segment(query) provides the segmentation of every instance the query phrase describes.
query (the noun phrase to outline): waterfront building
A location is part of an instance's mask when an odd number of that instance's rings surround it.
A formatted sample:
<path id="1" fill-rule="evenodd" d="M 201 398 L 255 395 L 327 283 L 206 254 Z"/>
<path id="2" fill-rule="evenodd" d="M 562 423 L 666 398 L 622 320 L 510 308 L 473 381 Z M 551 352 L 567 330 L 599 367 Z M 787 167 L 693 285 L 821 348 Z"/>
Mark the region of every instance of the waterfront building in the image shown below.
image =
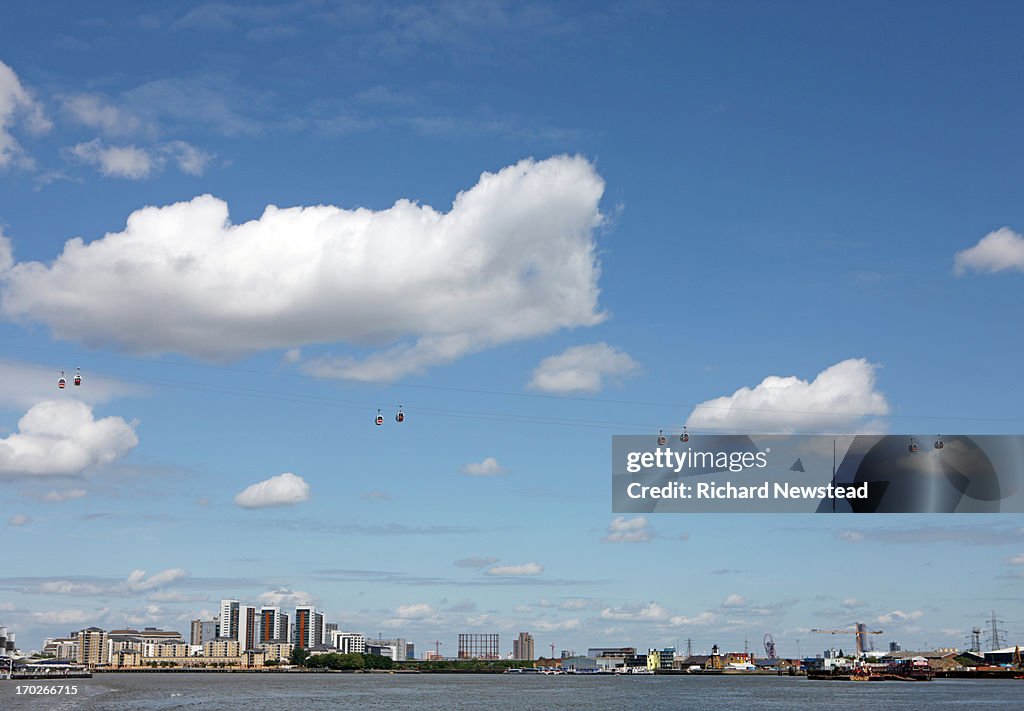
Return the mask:
<path id="1" fill-rule="evenodd" d="M 57 660 L 76 660 L 77 656 L 78 644 L 77 635 L 59 638 L 50 638 L 44 641 L 43 653 L 50 654 Z"/>
<path id="2" fill-rule="evenodd" d="M 281 611 L 279 607 L 273 606 L 265 606 L 260 608 L 259 615 L 259 633 L 258 642 L 265 643 L 280 640 L 286 641 L 290 639 L 289 620 L 288 614 Z"/>
<path id="3" fill-rule="evenodd" d="M 398 661 L 396 658 L 398 651 L 396 646 L 391 644 L 382 644 L 376 641 L 366 643 L 366 654 L 385 657 Z"/>
<path id="4" fill-rule="evenodd" d="M 341 631 L 333 631 L 331 639 L 331 644 L 342 653 L 365 653 L 366 649 L 366 639 L 362 634 L 353 632 Z"/>
<path id="5" fill-rule="evenodd" d="M 668 647 L 660 650 L 660 669 L 666 670 L 670 670 L 674 668 L 675 658 L 675 647 Z"/>
<path id="6" fill-rule="evenodd" d="M 661 668 L 661 655 L 659 650 L 653 649 L 650 648 L 646 656 L 646 666 L 650 671 L 655 671 Z"/>
<path id="7" fill-rule="evenodd" d="M 561 659 L 559 664 L 562 669 L 568 671 L 597 672 L 599 669 L 596 657 L 570 656 Z"/>
<path id="8" fill-rule="evenodd" d="M 444 659 L 443 655 L 438 652 L 434 650 L 427 650 L 424 654 L 424 661 L 440 661 Z"/>
<path id="9" fill-rule="evenodd" d="M 406 654 L 407 644 L 405 639 L 398 638 L 394 639 L 379 639 L 375 641 L 370 641 L 373 645 L 391 647 L 393 650 L 391 657 L 394 661 L 406 661 L 407 657 Z"/>
<path id="10" fill-rule="evenodd" d="M 160 659 L 169 658 L 186 657 L 190 656 L 190 646 L 183 643 L 144 643 L 142 647 L 142 657 L 147 658 L 156 658 Z"/>
<path id="11" fill-rule="evenodd" d="M 320 643 L 327 644 L 332 644 L 332 633 L 337 631 L 339 627 L 338 623 L 331 623 L 325 622 L 323 632 L 323 638 Z"/>
<path id="12" fill-rule="evenodd" d="M 107 632 L 99 628 L 89 627 L 77 632 L 77 652 L 76 661 L 90 668 L 109 662 L 107 654 Z"/>
<path id="13" fill-rule="evenodd" d="M 633 647 L 624 647 L 620 648 L 589 648 L 586 656 L 591 657 L 626 657 L 636 655 L 637 650 Z"/>
<path id="14" fill-rule="evenodd" d="M 235 658 L 239 657 L 242 651 L 241 646 L 237 639 L 230 639 L 219 638 L 206 642 L 203 646 L 203 656 L 208 657 L 231 657 Z"/>
<path id="15" fill-rule="evenodd" d="M 413 643 L 406 643 L 406 660 L 416 660 L 415 652 L 415 648 Z"/>
<path id="16" fill-rule="evenodd" d="M 480 659 L 495 660 L 500 659 L 499 634 L 485 634 L 463 633 L 458 636 L 458 659 Z"/>
<path id="17" fill-rule="evenodd" d="M 190 642 L 191 645 L 201 645 L 205 642 L 218 637 L 219 623 L 218 619 L 207 621 L 197 619 L 191 621 Z"/>
<path id="18" fill-rule="evenodd" d="M 531 661 L 535 659 L 534 640 L 532 634 L 525 632 L 520 632 L 517 638 L 513 642 L 513 659 Z"/>
<path id="19" fill-rule="evenodd" d="M 5 626 L 0 626 L 0 658 L 7 658 L 14 657 L 16 653 L 15 634 L 9 631 L 9 628 Z"/>
<path id="20" fill-rule="evenodd" d="M 243 650 L 255 649 L 258 645 L 258 633 L 259 615 L 256 607 L 248 605 L 239 605 L 239 621 L 237 638 Z"/>
<path id="21" fill-rule="evenodd" d="M 219 627 L 217 636 L 221 638 L 230 638 L 237 639 L 239 628 L 239 601 L 226 599 L 221 601 L 221 605 L 219 621 Z"/>
<path id="22" fill-rule="evenodd" d="M 260 645 L 260 649 L 264 652 L 265 661 L 271 661 L 286 662 L 290 660 L 294 645 L 288 642 L 265 642 Z"/>
<path id="23" fill-rule="evenodd" d="M 323 635 L 324 616 L 313 606 L 296 606 L 293 639 L 296 646 L 308 649 L 321 643 Z"/>

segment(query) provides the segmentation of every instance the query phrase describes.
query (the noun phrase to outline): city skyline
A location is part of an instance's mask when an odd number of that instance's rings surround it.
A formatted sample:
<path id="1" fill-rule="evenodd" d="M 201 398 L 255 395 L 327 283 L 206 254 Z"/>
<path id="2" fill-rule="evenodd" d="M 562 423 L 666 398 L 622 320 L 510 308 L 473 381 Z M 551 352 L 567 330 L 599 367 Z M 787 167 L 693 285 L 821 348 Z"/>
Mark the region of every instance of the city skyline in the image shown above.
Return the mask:
<path id="1" fill-rule="evenodd" d="M 810 630 L 864 622 L 909 648 L 961 643 L 996 610 L 1011 639 L 1024 637 L 1024 515 L 613 515 L 608 491 L 613 434 L 886 432 L 924 437 L 1024 432 L 1018 393 L 1024 209 L 1013 158 L 1022 151 L 1015 6 L 996 13 L 944 2 L 925 17 L 911 7 L 652 3 L 542 4 L 296 2 L 259 4 L 59 3 L 4 8 L 0 36 L 0 620 L 27 646 L 83 625 L 149 625 L 186 631 L 192 618 L 211 619 L 223 598 L 255 607 L 314 605 L 343 627 L 457 649 L 457 634 L 534 635 L 538 651 L 633 644 L 664 648 L 690 637 L 735 650 L 769 632 L 786 655 L 812 644 Z"/>

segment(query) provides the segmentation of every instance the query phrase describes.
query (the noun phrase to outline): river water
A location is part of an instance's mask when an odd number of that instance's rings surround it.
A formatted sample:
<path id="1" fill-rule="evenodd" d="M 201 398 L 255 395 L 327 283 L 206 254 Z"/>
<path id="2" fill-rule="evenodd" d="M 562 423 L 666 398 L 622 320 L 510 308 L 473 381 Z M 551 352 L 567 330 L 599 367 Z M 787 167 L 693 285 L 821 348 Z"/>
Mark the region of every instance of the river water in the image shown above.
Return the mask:
<path id="1" fill-rule="evenodd" d="M 1024 709 L 1024 680 L 936 680 L 929 682 L 860 682 L 812 681 L 801 677 L 723 676 L 566 676 L 347 674 L 110 673 L 64 683 L 48 681 L 0 681 L 0 710 L 43 709 L 58 711 L 148 709 L 156 711 L 199 709 L 262 711 L 317 711 L 321 709 L 450 711 L 463 709 L 476 711 L 622 710 L 628 709 L 706 711 L 728 710 L 849 709 L 857 711 L 916 711 L 998 709 Z M 18 686 L 77 686 L 75 695 L 16 694 Z"/>

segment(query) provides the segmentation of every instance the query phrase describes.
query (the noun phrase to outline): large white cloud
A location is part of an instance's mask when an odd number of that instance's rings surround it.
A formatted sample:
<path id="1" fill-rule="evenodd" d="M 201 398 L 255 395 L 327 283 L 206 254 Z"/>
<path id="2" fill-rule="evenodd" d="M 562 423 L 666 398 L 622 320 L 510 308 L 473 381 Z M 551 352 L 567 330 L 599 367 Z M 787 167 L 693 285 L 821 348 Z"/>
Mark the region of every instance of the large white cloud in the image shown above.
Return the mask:
<path id="1" fill-rule="evenodd" d="M 52 125 L 45 116 L 41 105 L 23 85 L 11 67 L 0 60 L 0 168 L 13 163 L 29 166 L 33 164 L 9 129 L 17 123 L 22 123 L 30 132 L 39 133 L 48 130 Z"/>
<path id="2" fill-rule="evenodd" d="M 690 428 L 712 430 L 743 430 L 766 433 L 783 433 L 849 429 L 876 429 L 878 425 L 867 418 L 888 415 L 890 407 L 884 394 L 876 390 L 876 366 L 865 359 L 848 359 L 827 368 L 810 381 L 794 377 L 769 376 L 753 388 L 743 387 L 731 395 L 710 400 L 697 405 L 685 424 Z"/>
<path id="3" fill-rule="evenodd" d="M 244 508 L 258 508 L 291 505 L 307 501 L 310 497 L 310 488 L 303 478 L 289 472 L 285 472 L 279 475 L 251 485 L 235 496 L 235 503 Z"/>
<path id="4" fill-rule="evenodd" d="M 163 207 L 145 207 L 129 216 L 125 230 L 88 243 L 71 238 L 53 263 L 17 263 L 2 272 L 2 313 L 9 319 L 46 322 L 57 337 L 144 353 L 178 352 L 204 358 L 224 358 L 266 349 L 339 342 L 386 348 L 361 359 L 325 357 L 305 365 L 311 373 L 364 379 L 397 378 L 502 343 L 543 335 L 563 327 L 592 326 L 605 318 L 597 306 L 599 268 L 595 253 L 595 229 L 603 219 L 597 207 L 605 184 L 584 158 L 561 156 L 538 162 L 528 159 L 493 174 L 485 172 L 474 187 L 458 195 L 447 214 L 403 199 L 382 211 L 324 206 L 286 208 L 268 207 L 259 219 L 232 226 L 226 203 L 209 195 Z"/>
<path id="5" fill-rule="evenodd" d="M 1024 236 L 1007 227 L 1003 227 L 986 235 L 974 246 L 956 253 L 954 260 L 954 273 L 959 276 L 970 270 L 993 273 L 1009 269 L 1024 271 Z"/>
<path id="6" fill-rule="evenodd" d="M 560 354 L 543 359 L 533 373 L 529 387 L 545 392 L 559 394 L 588 393 L 598 393 L 603 387 L 605 377 L 620 378 L 636 373 L 640 366 L 626 353 L 603 342 L 592 344 L 570 347 Z"/>
<path id="7" fill-rule="evenodd" d="M 18 422 L 18 431 L 0 440 L 0 475 L 24 475 L 33 476 L 78 474 L 90 466 L 110 463 L 128 453 L 138 442 L 133 426 L 119 417 L 94 418 L 91 407 L 74 399 L 61 401 L 46 401 L 33 406 Z"/>

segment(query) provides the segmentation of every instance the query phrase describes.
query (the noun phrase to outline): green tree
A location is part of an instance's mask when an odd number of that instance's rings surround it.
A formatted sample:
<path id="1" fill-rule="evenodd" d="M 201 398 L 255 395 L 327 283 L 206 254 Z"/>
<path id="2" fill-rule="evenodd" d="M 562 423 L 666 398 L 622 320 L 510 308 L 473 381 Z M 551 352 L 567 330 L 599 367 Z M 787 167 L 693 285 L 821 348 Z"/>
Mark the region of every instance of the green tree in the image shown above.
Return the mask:
<path id="1" fill-rule="evenodd" d="M 297 666 L 301 666 L 305 665 L 310 656 L 309 651 L 302 647 L 296 645 L 292 650 L 290 657 L 290 663 Z"/>

